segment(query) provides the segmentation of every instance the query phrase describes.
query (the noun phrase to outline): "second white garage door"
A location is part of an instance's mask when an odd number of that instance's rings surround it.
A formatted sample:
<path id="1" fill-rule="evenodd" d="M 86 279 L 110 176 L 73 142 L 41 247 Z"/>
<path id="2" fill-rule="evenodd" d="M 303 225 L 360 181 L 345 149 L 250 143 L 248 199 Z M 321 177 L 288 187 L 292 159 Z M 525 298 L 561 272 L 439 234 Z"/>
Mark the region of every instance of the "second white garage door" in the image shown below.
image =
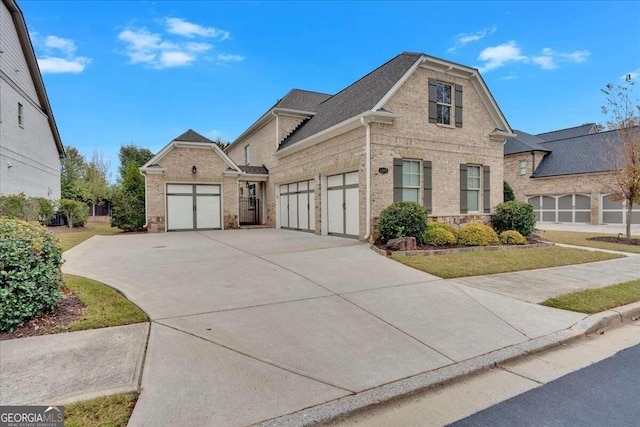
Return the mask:
<path id="1" fill-rule="evenodd" d="M 359 172 L 352 172 L 350 173 L 327 176 L 327 229 L 329 234 L 340 235 L 351 237 L 359 237 Z"/>
<path id="2" fill-rule="evenodd" d="M 167 184 L 167 231 L 206 229 L 221 229 L 221 185 L 180 184 Z"/>
<path id="3" fill-rule="evenodd" d="M 296 230 L 307 231 L 315 231 L 315 180 L 308 181 L 302 181 L 288 184 L 280 185 L 280 219 L 280 227 Z"/>

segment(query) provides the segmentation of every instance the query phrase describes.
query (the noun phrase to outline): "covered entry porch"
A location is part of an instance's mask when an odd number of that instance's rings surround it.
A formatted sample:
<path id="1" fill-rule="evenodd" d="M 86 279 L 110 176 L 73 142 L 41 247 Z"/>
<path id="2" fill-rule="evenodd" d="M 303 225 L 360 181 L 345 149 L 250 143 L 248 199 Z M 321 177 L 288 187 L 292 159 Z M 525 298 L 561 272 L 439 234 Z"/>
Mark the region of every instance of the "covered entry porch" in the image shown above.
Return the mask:
<path id="1" fill-rule="evenodd" d="M 238 183 L 238 221 L 240 226 L 246 226 L 265 225 L 267 216 L 266 213 L 266 182 L 268 178 L 268 169 L 264 166 L 250 166 L 239 166 L 243 173 L 239 178 Z"/>

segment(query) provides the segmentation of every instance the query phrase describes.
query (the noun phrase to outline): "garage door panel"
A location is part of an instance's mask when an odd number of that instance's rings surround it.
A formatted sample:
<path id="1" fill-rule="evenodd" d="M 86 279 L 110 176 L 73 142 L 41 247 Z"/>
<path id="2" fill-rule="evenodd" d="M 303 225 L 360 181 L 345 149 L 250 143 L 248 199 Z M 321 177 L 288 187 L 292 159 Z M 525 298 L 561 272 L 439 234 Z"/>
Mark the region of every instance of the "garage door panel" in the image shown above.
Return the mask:
<path id="1" fill-rule="evenodd" d="M 357 172 L 351 172 L 353 173 L 349 173 L 345 174 L 345 185 L 351 185 L 358 184 L 359 182 L 359 173 Z"/>
<path id="2" fill-rule="evenodd" d="M 545 222 L 556 222 L 556 212 L 554 211 L 550 212 L 546 211 L 543 211 L 542 214 L 542 221 Z"/>
<path id="3" fill-rule="evenodd" d="M 540 197 L 538 196 L 533 196 L 535 197 L 531 197 L 528 199 L 528 203 L 532 205 L 534 209 L 535 210 L 539 210 L 541 205 L 540 204 Z"/>
<path id="4" fill-rule="evenodd" d="M 571 195 L 566 195 L 568 196 L 563 196 L 558 199 L 558 209 L 561 210 L 572 210 L 573 208 L 573 196 Z"/>
<path id="5" fill-rule="evenodd" d="M 329 176 L 327 179 L 327 184 L 329 188 L 332 187 L 338 187 L 343 185 L 343 175 L 335 175 L 333 176 Z"/>
<path id="6" fill-rule="evenodd" d="M 298 228 L 298 194 L 290 194 L 289 197 L 288 210 L 289 208 L 289 219 L 288 223 L 290 228 Z M 291 189 L 291 184 L 290 187 Z"/>
<path id="7" fill-rule="evenodd" d="M 167 198 L 167 213 L 168 221 L 167 230 L 181 230 L 192 229 L 194 228 L 193 217 L 193 198 L 191 195 L 183 196 L 169 195 Z"/>
<path id="8" fill-rule="evenodd" d="M 345 190 L 345 205 L 346 227 L 345 234 L 359 236 L 359 188 L 349 188 Z"/>
<path id="9" fill-rule="evenodd" d="M 542 209 L 547 210 L 547 209 L 551 209 L 555 210 L 556 208 L 556 200 L 554 197 L 544 196 L 542 198 Z"/>
<path id="10" fill-rule="evenodd" d="M 590 223 L 591 221 L 591 213 L 589 212 L 580 212 L 576 211 L 575 214 L 575 222 L 578 223 Z"/>
<path id="11" fill-rule="evenodd" d="M 558 222 L 560 222 L 569 223 L 573 221 L 573 212 L 571 211 L 559 211 L 557 216 Z"/>
<path id="12" fill-rule="evenodd" d="M 167 184 L 167 193 L 173 193 L 192 194 L 193 192 L 193 185 L 189 184 L 188 185 L 180 184 Z"/>
<path id="13" fill-rule="evenodd" d="M 313 231 L 315 227 L 315 204 L 310 203 L 313 196 L 314 180 L 302 181 L 280 185 L 280 198 L 279 207 L 280 227 L 306 231 Z"/>
<path id="14" fill-rule="evenodd" d="M 288 195 L 282 195 L 281 193 L 280 198 L 280 227 L 288 227 L 289 222 L 288 221 Z M 286 186 L 281 186 L 281 188 L 284 187 L 288 187 Z"/>
<path id="15" fill-rule="evenodd" d="M 309 230 L 315 231 L 315 195 L 314 193 L 310 193 L 308 194 L 309 214 Z"/>
<path id="16" fill-rule="evenodd" d="M 602 222 L 606 224 L 622 224 L 623 222 L 623 214 L 620 210 L 620 212 L 603 212 L 603 215 Z"/>
<path id="17" fill-rule="evenodd" d="M 591 206 L 591 197 L 577 194 L 576 196 L 575 194 L 575 209 L 586 210 L 590 210 Z"/>
<path id="18" fill-rule="evenodd" d="M 344 234 L 344 211 L 342 207 L 344 202 L 343 191 L 341 188 L 336 190 L 328 190 L 327 193 L 328 228 L 328 232 L 331 233 Z"/>
<path id="19" fill-rule="evenodd" d="M 221 228 L 220 211 L 220 196 L 202 195 L 198 195 L 196 198 L 197 207 L 196 214 L 197 229 L 210 229 Z"/>
<path id="20" fill-rule="evenodd" d="M 199 194 L 212 194 L 219 195 L 220 193 L 220 186 L 218 185 L 196 185 L 196 193 Z"/>
<path id="21" fill-rule="evenodd" d="M 298 228 L 307 230 L 309 227 L 309 223 L 308 200 L 308 194 L 303 193 L 298 195 L 298 203 L 297 210 L 299 215 L 298 220 Z"/>

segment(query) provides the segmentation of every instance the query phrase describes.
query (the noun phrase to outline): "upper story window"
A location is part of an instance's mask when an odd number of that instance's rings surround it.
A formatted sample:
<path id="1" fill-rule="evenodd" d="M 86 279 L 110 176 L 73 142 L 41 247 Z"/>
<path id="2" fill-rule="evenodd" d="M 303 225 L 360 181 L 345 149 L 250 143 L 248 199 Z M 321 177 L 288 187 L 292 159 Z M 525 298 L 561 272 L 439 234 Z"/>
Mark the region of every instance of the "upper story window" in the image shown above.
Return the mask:
<path id="1" fill-rule="evenodd" d="M 19 126 L 23 126 L 24 125 L 23 106 L 21 103 L 18 103 L 18 122 Z"/>
<path id="2" fill-rule="evenodd" d="M 452 94 L 452 86 L 453 85 L 441 82 L 437 82 L 437 96 L 436 100 L 437 106 L 437 123 L 447 125 L 451 125 Z"/>
<path id="3" fill-rule="evenodd" d="M 527 161 L 525 160 L 523 160 L 519 162 L 519 174 L 521 175 L 525 175 L 527 172 Z"/>
<path id="4" fill-rule="evenodd" d="M 411 201 L 419 203 L 420 179 L 420 160 L 403 160 L 402 165 L 402 201 Z"/>
<path id="5" fill-rule="evenodd" d="M 480 212 L 480 203 L 481 181 L 481 166 L 468 165 L 467 170 L 467 206 L 468 212 Z"/>
<path id="6" fill-rule="evenodd" d="M 245 163 L 248 164 L 250 163 L 250 159 L 251 155 L 250 145 L 248 145 L 244 147 L 244 149 Z"/>

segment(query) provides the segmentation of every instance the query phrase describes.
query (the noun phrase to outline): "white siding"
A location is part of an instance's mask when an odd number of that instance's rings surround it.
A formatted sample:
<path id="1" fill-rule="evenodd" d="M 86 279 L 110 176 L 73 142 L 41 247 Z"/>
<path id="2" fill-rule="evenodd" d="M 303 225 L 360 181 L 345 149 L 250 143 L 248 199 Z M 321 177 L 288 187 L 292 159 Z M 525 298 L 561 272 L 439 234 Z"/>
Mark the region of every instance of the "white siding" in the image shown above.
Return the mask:
<path id="1" fill-rule="evenodd" d="M 47 115 L 42 111 L 13 22 L 6 6 L 0 0 L 0 85 L 0 194 L 14 194 L 22 192 L 29 196 L 60 199 L 60 160 L 54 137 L 50 127 Z M 18 125 L 18 103 L 23 104 L 23 127 Z"/>

